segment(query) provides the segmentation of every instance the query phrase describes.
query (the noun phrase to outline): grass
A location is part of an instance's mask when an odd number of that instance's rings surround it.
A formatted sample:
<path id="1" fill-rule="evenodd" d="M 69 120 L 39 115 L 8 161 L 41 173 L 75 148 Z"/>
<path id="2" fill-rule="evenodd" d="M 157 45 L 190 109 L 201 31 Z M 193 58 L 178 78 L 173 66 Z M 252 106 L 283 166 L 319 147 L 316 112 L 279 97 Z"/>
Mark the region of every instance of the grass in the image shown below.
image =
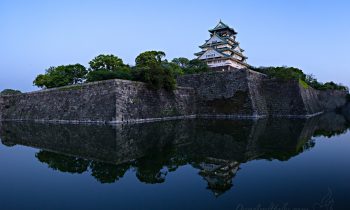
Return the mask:
<path id="1" fill-rule="evenodd" d="M 299 78 L 299 83 L 302 87 L 306 89 L 309 88 L 309 85 L 304 81 L 300 79 Z"/>
<path id="2" fill-rule="evenodd" d="M 71 90 L 78 90 L 82 89 L 82 86 L 81 85 L 77 85 L 75 86 L 68 86 L 60 88 L 58 89 L 62 91 Z"/>

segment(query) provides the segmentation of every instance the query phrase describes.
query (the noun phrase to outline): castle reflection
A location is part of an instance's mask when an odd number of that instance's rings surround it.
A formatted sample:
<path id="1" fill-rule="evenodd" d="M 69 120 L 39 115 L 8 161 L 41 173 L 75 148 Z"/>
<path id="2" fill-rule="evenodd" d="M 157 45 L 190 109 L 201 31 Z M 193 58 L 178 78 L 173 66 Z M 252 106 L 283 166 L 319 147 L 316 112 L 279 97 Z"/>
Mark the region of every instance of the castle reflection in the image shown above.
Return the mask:
<path id="1" fill-rule="evenodd" d="M 199 175 L 207 182 L 207 186 L 217 197 L 233 186 L 233 178 L 239 170 L 240 164 L 256 159 L 279 160 L 284 161 L 313 147 L 315 143 L 312 137 L 321 135 L 328 137 L 346 132 L 349 127 L 349 123 L 344 116 L 333 113 L 329 113 L 309 119 L 288 119 L 278 118 L 274 119 L 248 120 L 213 120 L 213 119 L 170 121 L 140 124 L 111 126 L 105 125 L 72 125 L 6 122 L 1 123 L 0 136 L 3 144 L 8 146 L 23 145 L 41 149 L 35 154 L 38 160 L 54 170 L 71 173 L 89 173 L 101 183 L 112 183 L 118 181 L 128 170 L 133 169 L 139 181 L 146 183 L 161 183 L 165 181 L 167 174 L 173 172 L 180 166 L 189 165 L 199 170 Z"/>

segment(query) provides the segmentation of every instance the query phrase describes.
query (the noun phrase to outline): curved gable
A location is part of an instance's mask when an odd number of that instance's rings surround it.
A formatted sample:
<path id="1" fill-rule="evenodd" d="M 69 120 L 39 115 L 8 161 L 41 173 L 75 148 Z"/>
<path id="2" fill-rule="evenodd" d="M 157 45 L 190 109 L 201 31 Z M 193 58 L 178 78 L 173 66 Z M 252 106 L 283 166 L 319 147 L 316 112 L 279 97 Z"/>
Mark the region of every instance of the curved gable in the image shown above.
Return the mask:
<path id="1" fill-rule="evenodd" d="M 218 35 L 214 34 L 205 44 L 206 45 L 210 45 L 210 44 L 223 42 L 223 41 Z"/>
<path id="2" fill-rule="evenodd" d="M 224 55 L 213 49 L 211 49 L 207 50 L 203 55 L 201 55 L 198 59 L 202 60 L 212 58 L 224 57 Z"/>

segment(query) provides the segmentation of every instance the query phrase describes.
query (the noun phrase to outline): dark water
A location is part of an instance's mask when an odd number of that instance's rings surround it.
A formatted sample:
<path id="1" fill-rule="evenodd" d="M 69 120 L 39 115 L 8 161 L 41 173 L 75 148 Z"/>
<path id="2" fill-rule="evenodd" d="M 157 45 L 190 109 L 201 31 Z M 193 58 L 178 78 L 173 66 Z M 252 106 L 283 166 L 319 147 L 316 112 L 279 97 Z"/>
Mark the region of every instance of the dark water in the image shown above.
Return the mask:
<path id="1" fill-rule="evenodd" d="M 350 203 L 350 136 L 348 132 L 349 122 L 341 115 L 330 113 L 307 120 L 299 119 L 265 119 L 256 121 L 246 120 L 196 120 L 172 121 L 131 125 L 106 126 L 98 125 L 66 125 L 2 122 L 0 127 L 0 209 L 255 209 L 293 209 L 345 209 Z"/>

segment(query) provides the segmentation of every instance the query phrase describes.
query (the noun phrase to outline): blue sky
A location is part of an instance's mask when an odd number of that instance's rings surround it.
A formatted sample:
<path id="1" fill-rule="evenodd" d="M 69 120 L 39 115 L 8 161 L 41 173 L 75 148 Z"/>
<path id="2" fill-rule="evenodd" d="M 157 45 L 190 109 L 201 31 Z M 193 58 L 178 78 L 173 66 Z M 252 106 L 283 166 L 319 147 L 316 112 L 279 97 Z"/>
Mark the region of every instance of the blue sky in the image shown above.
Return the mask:
<path id="1" fill-rule="evenodd" d="M 322 82 L 333 80 L 338 83 L 350 85 L 349 60 L 350 40 L 350 1 L 294 0 L 245 0 L 195 1 L 191 0 L 163 1 L 138 1 L 134 0 L 116 1 L 101 0 L 89 1 L 74 0 L 44 1 L 33 0 L 29 1 L 7 0 L 0 0 L 0 90 L 7 88 L 18 89 L 22 91 L 31 91 L 37 89 L 31 84 L 36 75 L 42 73 L 50 66 L 79 63 L 87 66 L 89 60 L 99 54 L 114 54 L 123 59 L 125 63 L 133 64 L 136 56 L 140 53 L 147 50 L 161 50 L 166 52 L 168 60 L 178 56 L 192 58 L 209 34 L 207 30 L 215 26 L 220 19 L 238 31 L 238 39 L 248 58 L 248 63 L 255 66 L 273 66 L 284 65 L 302 68 L 308 74 L 312 73 Z"/>

